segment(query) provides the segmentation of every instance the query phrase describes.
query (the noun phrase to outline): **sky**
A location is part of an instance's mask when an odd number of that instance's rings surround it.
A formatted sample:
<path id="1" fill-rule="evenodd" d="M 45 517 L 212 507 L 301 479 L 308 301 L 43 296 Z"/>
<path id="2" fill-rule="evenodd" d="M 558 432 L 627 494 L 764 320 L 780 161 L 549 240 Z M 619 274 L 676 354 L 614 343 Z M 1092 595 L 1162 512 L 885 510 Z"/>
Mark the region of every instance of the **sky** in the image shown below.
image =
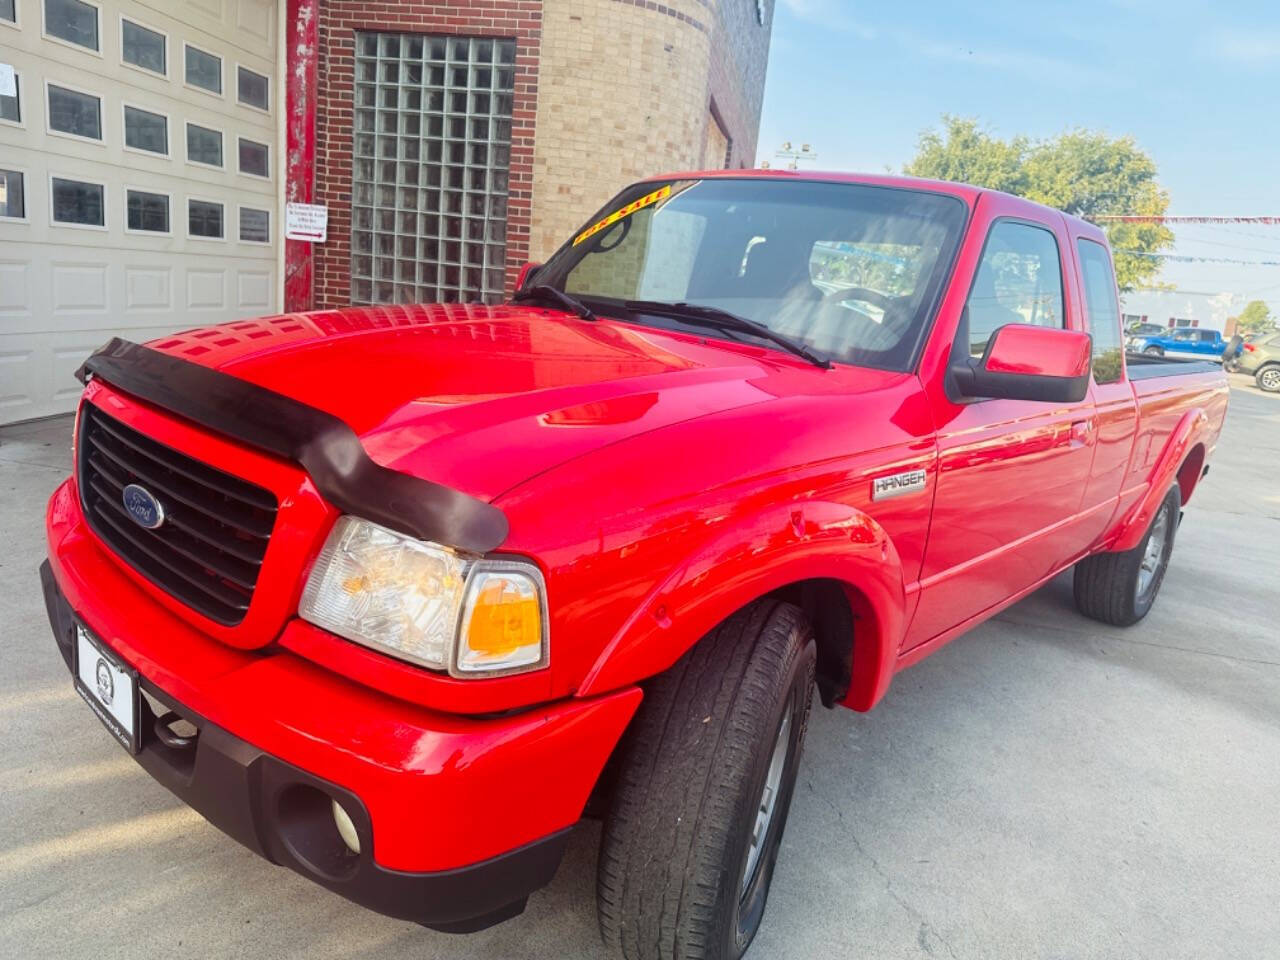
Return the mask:
<path id="1" fill-rule="evenodd" d="M 947 113 L 976 118 L 995 136 L 1049 137 L 1074 127 L 1132 136 L 1156 163 L 1159 181 L 1170 195 L 1169 214 L 1280 215 L 1280 3 L 1275 0 L 1018 0 L 867 2 L 863 0 L 776 0 L 757 160 L 773 161 L 781 142 L 809 143 L 819 158 L 808 168 L 896 173 L 912 158 L 920 134 Z M 1188 225 L 1176 227 L 1175 254 L 1253 261 L 1280 261 L 1280 226 Z M 1159 279 L 1181 290 L 1234 293 L 1265 300 L 1280 313 L 1280 267 L 1166 263 Z"/>

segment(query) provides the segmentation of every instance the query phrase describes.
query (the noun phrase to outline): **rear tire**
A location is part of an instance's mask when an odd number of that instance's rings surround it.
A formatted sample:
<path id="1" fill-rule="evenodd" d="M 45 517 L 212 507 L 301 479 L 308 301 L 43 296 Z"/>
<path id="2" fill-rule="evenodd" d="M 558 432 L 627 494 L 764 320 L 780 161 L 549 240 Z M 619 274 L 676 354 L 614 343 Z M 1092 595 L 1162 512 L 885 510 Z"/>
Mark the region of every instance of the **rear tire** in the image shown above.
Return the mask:
<path id="1" fill-rule="evenodd" d="M 1140 543 L 1129 551 L 1095 554 L 1075 564 L 1073 587 L 1076 606 L 1084 616 L 1116 626 L 1129 626 L 1144 618 L 1153 605 L 1162 583 L 1173 547 L 1181 505 L 1179 488 L 1175 485 L 1169 491 L 1154 515 Z"/>
<path id="2" fill-rule="evenodd" d="M 618 780 L 601 841 L 597 888 L 601 935 L 615 956 L 636 960 L 738 960 L 750 945 L 761 921 L 795 782 L 814 686 L 816 654 L 810 627 L 798 607 L 765 598 L 734 614 L 700 641 L 668 671 L 650 682 L 622 749 Z"/>
<path id="3" fill-rule="evenodd" d="M 1255 375 L 1255 382 L 1260 389 L 1266 392 L 1280 393 L 1280 364 L 1270 364 L 1259 369 Z"/>

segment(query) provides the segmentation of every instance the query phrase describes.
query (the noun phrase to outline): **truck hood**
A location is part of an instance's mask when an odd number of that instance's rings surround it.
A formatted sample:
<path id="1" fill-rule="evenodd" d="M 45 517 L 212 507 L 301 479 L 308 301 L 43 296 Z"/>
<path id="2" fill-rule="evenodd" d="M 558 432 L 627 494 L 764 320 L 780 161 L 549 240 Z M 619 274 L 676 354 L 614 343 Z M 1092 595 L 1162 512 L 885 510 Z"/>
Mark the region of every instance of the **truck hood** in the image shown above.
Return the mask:
<path id="1" fill-rule="evenodd" d="M 521 306 L 434 305 L 360 308 L 268 318 L 191 331 L 149 344 L 155 349 L 223 371 L 336 415 L 356 431 L 373 459 L 387 467 L 428 479 L 490 501 L 519 483 L 591 450 L 687 419 L 768 400 L 795 389 L 797 379 L 814 382 L 821 372 L 775 352 L 604 320 L 592 323 L 557 311 Z"/>

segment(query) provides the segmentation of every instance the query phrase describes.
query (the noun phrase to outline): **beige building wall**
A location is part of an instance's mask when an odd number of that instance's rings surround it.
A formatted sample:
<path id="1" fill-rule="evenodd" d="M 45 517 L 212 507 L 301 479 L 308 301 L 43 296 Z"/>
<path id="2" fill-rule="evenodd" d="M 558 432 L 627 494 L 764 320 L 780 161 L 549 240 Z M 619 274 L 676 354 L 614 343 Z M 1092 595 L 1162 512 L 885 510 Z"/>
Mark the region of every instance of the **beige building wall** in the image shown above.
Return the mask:
<path id="1" fill-rule="evenodd" d="M 718 120 L 711 116 L 706 123 L 706 136 L 701 165 L 702 169 L 724 168 L 726 164 L 726 159 L 730 146 L 729 138 L 723 130 Z"/>
<path id="2" fill-rule="evenodd" d="M 727 151 L 734 166 L 753 164 L 768 41 L 769 16 L 762 25 L 719 8 L 727 2 L 754 12 L 756 4 L 733 0 L 666 0 L 661 6 L 637 0 L 544 0 L 534 148 L 530 258 L 542 261 L 613 194 L 630 182 L 658 173 L 724 166 Z M 720 129 L 711 111 L 719 112 L 728 129 Z"/>

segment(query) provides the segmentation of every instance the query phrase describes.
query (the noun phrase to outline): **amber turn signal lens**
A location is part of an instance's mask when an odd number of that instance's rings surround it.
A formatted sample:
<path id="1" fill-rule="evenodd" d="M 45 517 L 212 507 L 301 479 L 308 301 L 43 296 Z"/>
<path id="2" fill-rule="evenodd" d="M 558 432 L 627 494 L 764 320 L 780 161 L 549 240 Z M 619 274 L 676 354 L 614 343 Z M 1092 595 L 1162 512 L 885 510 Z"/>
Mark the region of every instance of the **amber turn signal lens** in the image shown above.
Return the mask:
<path id="1" fill-rule="evenodd" d="M 544 642 L 543 630 L 544 626 L 543 605 L 540 585 L 531 574 L 522 570 L 477 571 L 469 585 L 462 632 L 455 667 L 460 672 L 506 671 L 540 664 L 543 658 Z"/>

